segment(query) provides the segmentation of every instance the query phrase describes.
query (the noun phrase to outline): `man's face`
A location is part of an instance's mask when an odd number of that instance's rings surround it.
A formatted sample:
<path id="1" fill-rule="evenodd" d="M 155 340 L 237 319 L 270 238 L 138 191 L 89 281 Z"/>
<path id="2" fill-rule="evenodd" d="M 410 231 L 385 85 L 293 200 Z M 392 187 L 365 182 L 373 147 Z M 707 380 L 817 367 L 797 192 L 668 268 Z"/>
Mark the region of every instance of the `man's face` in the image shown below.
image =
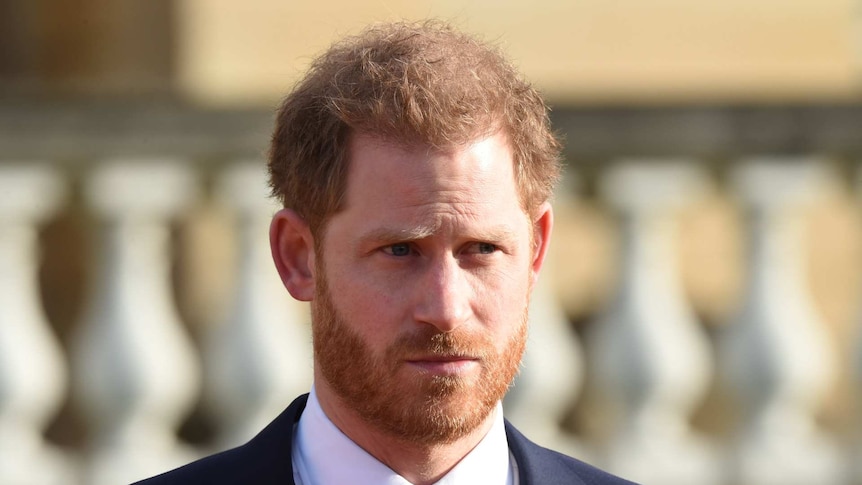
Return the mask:
<path id="1" fill-rule="evenodd" d="M 525 345 L 528 297 L 541 261 L 533 247 L 533 223 L 521 208 L 514 177 L 511 151 L 503 135 L 495 135 L 444 153 L 423 148 L 404 148 L 359 135 L 351 142 L 351 163 L 343 209 L 329 219 L 318 253 L 312 311 L 317 386 L 326 386 L 364 421 L 389 434 L 405 440 L 429 444 L 450 442 L 479 427 L 505 393 L 517 371 Z M 537 231 L 544 238 L 550 229 L 550 211 L 543 209 L 548 231 Z"/>

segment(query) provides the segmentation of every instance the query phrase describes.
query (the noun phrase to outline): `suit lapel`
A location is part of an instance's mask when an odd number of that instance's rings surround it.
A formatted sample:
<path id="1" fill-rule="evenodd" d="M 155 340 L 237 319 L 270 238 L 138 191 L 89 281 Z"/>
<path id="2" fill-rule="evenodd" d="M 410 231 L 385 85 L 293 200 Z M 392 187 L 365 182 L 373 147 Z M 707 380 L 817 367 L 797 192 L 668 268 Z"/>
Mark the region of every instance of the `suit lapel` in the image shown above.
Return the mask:
<path id="1" fill-rule="evenodd" d="M 519 432 L 506 420 L 505 423 L 505 428 L 509 449 L 517 464 L 518 474 L 518 485 L 533 485 L 538 482 L 534 476 L 534 464 L 529 452 L 526 448 L 529 443 L 525 437 Z"/>
<path id="2" fill-rule="evenodd" d="M 268 469 L 258 470 L 259 476 L 268 477 L 266 482 L 294 485 L 292 459 L 293 433 L 294 428 L 306 406 L 308 394 L 304 394 L 295 399 L 281 414 L 245 446 L 247 454 L 257 465 Z"/>

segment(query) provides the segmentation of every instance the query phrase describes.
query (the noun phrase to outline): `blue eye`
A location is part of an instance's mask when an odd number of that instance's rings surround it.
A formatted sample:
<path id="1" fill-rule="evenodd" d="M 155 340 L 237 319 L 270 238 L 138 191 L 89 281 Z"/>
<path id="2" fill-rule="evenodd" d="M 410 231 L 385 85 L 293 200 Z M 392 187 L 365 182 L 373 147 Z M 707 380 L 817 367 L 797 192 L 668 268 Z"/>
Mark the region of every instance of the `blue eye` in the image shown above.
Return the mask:
<path id="1" fill-rule="evenodd" d="M 477 248 L 479 253 L 482 254 L 490 254 L 496 251 L 496 246 L 490 243 L 478 243 Z"/>
<path id="2" fill-rule="evenodd" d="M 386 252 L 394 256 L 406 256 L 410 254 L 410 248 L 409 244 L 405 243 L 399 243 L 391 245 L 386 248 Z"/>
<path id="3" fill-rule="evenodd" d="M 497 250 L 497 246 L 490 243 L 476 243 L 476 247 L 475 251 L 479 254 L 493 254 Z"/>

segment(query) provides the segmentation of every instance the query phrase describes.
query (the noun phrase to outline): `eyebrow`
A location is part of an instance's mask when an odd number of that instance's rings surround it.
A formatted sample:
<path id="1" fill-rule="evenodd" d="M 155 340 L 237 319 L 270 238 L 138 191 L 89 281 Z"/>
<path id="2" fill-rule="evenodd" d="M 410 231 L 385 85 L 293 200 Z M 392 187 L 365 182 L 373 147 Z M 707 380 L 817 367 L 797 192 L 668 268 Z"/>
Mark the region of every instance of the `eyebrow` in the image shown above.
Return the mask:
<path id="1" fill-rule="evenodd" d="M 362 246 L 373 243 L 378 244 L 405 242 L 420 240 L 432 236 L 439 228 L 435 226 L 421 225 L 407 228 L 393 228 L 383 227 L 372 230 L 362 236 L 359 240 L 359 244 Z M 479 230 L 469 236 L 472 239 L 490 242 L 504 242 L 516 239 L 516 232 L 506 225 L 501 225 Z"/>
<path id="2" fill-rule="evenodd" d="M 391 228 L 385 227 L 377 228 L 365 234 L 360 238 L 359 243 L 364 246 L 369 243 L 392 243 L 418 240 L 426 238 L 430 236 L 434 233 L 436 228 L 431 226 L 417 226 L 408 228 Z"/>

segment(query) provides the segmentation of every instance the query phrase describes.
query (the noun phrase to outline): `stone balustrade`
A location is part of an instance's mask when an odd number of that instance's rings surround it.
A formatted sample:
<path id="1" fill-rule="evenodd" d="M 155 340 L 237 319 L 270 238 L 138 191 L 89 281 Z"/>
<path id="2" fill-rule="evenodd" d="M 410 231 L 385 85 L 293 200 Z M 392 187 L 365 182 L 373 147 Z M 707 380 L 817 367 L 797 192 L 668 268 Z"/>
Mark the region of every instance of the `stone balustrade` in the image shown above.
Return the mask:
<path id="1" fill-rule="evenodd" d="M 711 173 L 694 160 L 656 157 L 616 158 L 594 173 L 595 196 L 565 190 L 556 198 L 558 229 L 548 267 L 532 301 L 530 340 L 522 372 L 505 404 L 507 416 L 537 441 L 568 452 L 647 485 L 688 484 L 742 485 L 862 483 L 857 413 L 862 377 L 862 294 L 857 279 L 824 278 L 822 266 L 858 273 L 862 211 L 853 195 L 862 192 L 823 157 L 741 157 Z M 202 167 L 179 156 L 93 159 L 84 166 L 6 159 L 0 151 L 0 483 L 12 485 L 127 483 L 244 441 L 311 384 L 310 324 L 306 307 L 290 300 L 269 260 L 267 224 L 276 208 L 267 197 L 263 160 L 240 158 Z M 694 234 L 708 239 L 741 237 L 739 260 L 691 261 L 681 227 L 704 199 L 720 200 L 737 232 Z M 79 314 L 52 319 L 51 270 L 40 262 L 80 257 L 85 272 L 72 282 L 81 298 Z M 692 287 L 691 274 L 708 279 L 710 268 L 739 265 L 738 297 Z M 855 296 L 856 316 L 832 310 L 820 297 L 836 280 Z M 825 233 L 813 233 L 824 200 L 839 204 L 846 216 Z M 76 230 L 83 250 L 66 254 L 62 232 L 44 232 L 60 217 Z M 815 251 L 842 246 L 820 238 L 841 238 L 846 249 L 836 262 Z M 607 254 L 600 273 L 585 271 Z M 702 302 L 730 301 L 718 312 Z"/>

